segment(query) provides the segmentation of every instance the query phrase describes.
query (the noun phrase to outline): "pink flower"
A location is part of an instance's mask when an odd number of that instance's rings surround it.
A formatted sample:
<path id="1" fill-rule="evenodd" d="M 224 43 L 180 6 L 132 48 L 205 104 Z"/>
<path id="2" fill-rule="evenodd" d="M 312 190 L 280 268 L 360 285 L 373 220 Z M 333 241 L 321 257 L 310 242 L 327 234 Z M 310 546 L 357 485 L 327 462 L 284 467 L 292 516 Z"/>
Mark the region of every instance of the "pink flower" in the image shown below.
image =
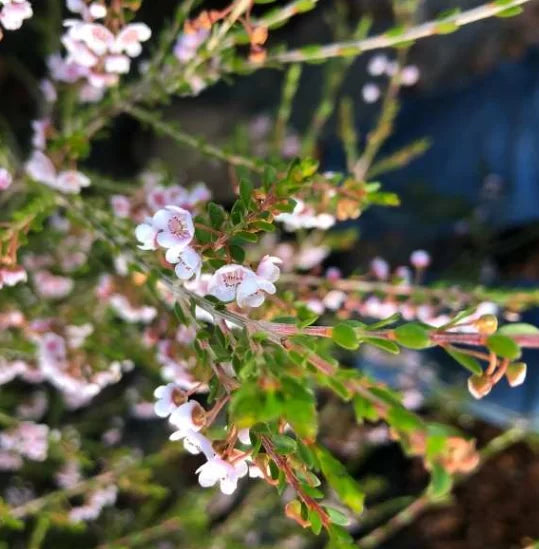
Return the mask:
<path id="1" fill-rule="evenodd" d="M 157 244 L 156 240 L 158 231 L 153 225 L 153 221 L 151 217 L 147 217 L 144 223 L 140 224 L 136 227 L 135 234 L 137 240 L 142 243 L 138 247 L 142 250 L 157 250 Z"/>
<path id="2" fill-rule="evenodd" d="M 376 84 L 372 83 L 368 83 L 363 86 L 362 90 L 362 94 L 363 100 L 367 103 L 373 103 L 379 100 L 381 94 L 380 89 Z"/>
<path id="3" fill-rule="evenodd" d="M 21 282 L 27 282 L 27 274 L 23 267 L 15 265 L 10 267 L 3 267 L 0 271 L 0 287 L 3 285 L 9 286 L 13 286 Z"/>
<path id="4" fill-rule="evenodd" d="M 166 260 L 170 263 L 175 265 L 175 272 L 179 279 L 184 280 L 189 280 L 200 273 L 202 262 L 200 255 L 195 250 L 189 246 L 184 248 L 180 247 L 169 248 L 166 253 Z"/>
<path id="5" fill-rule="evenodd" d="M 145 23 L 132 23 L 127 25 L 119 32 L 109 50 L 114 53 L 120 53 L 124 52 L 131 57 L 135 57 L 139 56 L 142 50 L 141 42 L 147 41 L 151 36 L 151 30 Z"/>
<path id="6" fill-rule="evenodd" d="M 423 250 L 415 250 L 410 256 L 410 262 L 415 268 L 420 269 L 424 269 L 430 265 L 431 260 L 430 256 L 427 251 Z"/>
<path id="7" fill-rule="evenodd" d="M 280 268 L 277 266 L 282 264 L 282 260 L 280 258 L 273 256 L 267 255 L 262 258 L 259 264 L 256 273 L 257 275 L 271 282 L 277 281 L 280 275 Z"/>
<path id="8" fill-rule="evenodd" d="M 0 168 L 0 190 L 5 190 L 11 185 L 12 181 L 12 177 L 8 170 L 4 168 Z"/>
<path id="9" fill-rule="evenodd" d="M 385 73 L 388 62 L 388 59 L 386 55 L 382 54 L 377 54 L 370 59 L 367 68 L 368 72 L 373 76 L 380 76 Z"/>
<path id="10" fill-rule="evenodd" d="M 66 193 L 76 194 L 80 192 L 81 188 L 89 186 L 91 182 L 87 176 L 76 170 L 67 170 L 59 173 L 53 186 L 52 187 L 57 189 Z"/>
<path id="11" fill-rule="evenodd" d="M 73 280 L 66 277 L 54 275 L 47 271 L 38 271 L 33 276 L 34 282 L 37 292 L 41 297 L 55 299 L 60 299 L 68 295 L 72 291 L 74 284 Z"/>
<path id="12" fill-rule="evenodd" d="M 20 28 L 24 20 L 32 17 L 33 13 L 30 2 L 17 0 L 13 2 L 3 2 L 4 4 L 0 12 L 0 22 L 6 30 L 16 30 Z"/>
<path id="13" fill-rule="evenodd" d="M 380 257 L 376 257 L 371 261 L 370 268 L 375 277 L 381 280 L 387 280 L 389 273 L 389 266 L 386 260 Z"/>
<path id="14" fill-rule="evenodd" d="M 110 30 L 103 25 L 96 23 L 79 23 L 72 26 L 69 33 L 71 37 L 82 42 L 94 53 L 99 56 L 103 55 L 108 51 L 109 51 L 114 42 L 114 36 Z"/>
<path id="15" fill-rule="evenodd" d="M 35 180 L 50 186 L 54 185 L 56 178 L 56 170 L 52 162 L 43 152 L 35 150 L 25 165 L 26 173 Z"/>
<path id="16" fill-rule="evenodd" d="M 400 75 L 400 79 L 403 86 L 412 86 L 416 84 L 419 80 L 420 74 L 418 67 L 414 65 L 408 65 L 403 68 Z"/>
<path id="17" fill-rule="evenodd" d="M 266 294 L 274 294 L 276 290 L 275 286 L 270 282 L 260 277 L 248 277 L 238 286 L 236 299 L 239 306 L 243 308 L 248 307 L 259 307 L 264 303 Z"/>
<path id="18" fill-rule="evenodd" d="M 256 278 L 256 275 L 251 270 L 239 265 L 227 265 L 218 269 L 213 275 L 208 285 L 208 293 L 211 295 L 224 302 L 229 302 L 235 299 L 238 287 L 246 278 Z"/>
<path id="19" fill-rule="evenodd" d="M 174 206 L 167 206 L 155 213 L 152 219 L 152 226 L 159 231 L 156 240 L 159 245 L 165 248 L 184 248 L 189 245 L 194 236 L 195 230 L 191 215 L 187 210 Z"/>
<path id="20" fill-rule="evenodd" d="M 124 195 L 113 195 L 110 200 L 113 211 L 116 216 L 121 218 L 125 218 L 129 217 L 130 211 L 130 202 L 128 198 Z"/>

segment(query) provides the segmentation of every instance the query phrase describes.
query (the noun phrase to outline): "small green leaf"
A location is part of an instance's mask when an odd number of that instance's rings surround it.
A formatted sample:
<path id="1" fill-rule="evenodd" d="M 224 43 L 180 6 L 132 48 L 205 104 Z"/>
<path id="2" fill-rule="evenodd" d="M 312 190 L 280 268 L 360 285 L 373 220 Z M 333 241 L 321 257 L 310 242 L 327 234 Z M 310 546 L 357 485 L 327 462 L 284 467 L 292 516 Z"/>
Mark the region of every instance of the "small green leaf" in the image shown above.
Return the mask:
<path id="1" fill-rule="evenodd" d="M 431 497 L 435 499 L 442 499 L 450 493 L 453 481 L 451 475 L 439 464 L 435 464 L 433 467 L 428 492 Z"/>
<path id="2" fill-rule="evenodd" d="M 503 326 L 499 329 L 497 333 L 509 336 L 510 335 L 524 335 L 539 334 L 539 328 L 533 325 L 525 323 L 513 323 L 511 324 L 507 324 Z"/>
<path id="3" fill-rule="evenodd" d="M 487 340 L 487 348 L 498 356 L 512 360 L 517 359 L 521 356 L 521 351 L 516 342 L 509 337 L 505 335 L 497 333 L 498 334 L 491 335 Z"/>
<path id="4" fill-rule="evenodd" d="M 374 346 L 382 350 L 395 355 L 399 354 L 400 350 L 399 346 L 395 343 L 386 339 L 380 338 L 368 337 L 361 340 L 366 343 Z"/>
<path id="5" fill-rule="evenodd" d="M 399 343 L 405 347 L 413 349 L 422 349 L 431 346 L 428 330 L 418 323 L 409 323 L 398 327 L 394 331 L 395 337 L 398 343 Z"/>
<path id="6" fill-rule="evenodd" d="M 335 343 L 344 348 L 350 350 L 354 350 L 358 348 L 360 343 L 358 336 L 356 332 L 351 326 L 344 324 L 339 324 L 332 329 L 332 339 Z"/>
<path id="7" fill-rule="evenodd" d="M 253 190 L 252 184 L 246 180 L 240 180 L 239 190 L 240 198 L 245 206 L 248 207 L 250 203 Z"/>
<path id="8" fill-rule="evenodd" d="M 453 348 L 445 348 L 444 350 L 456 361 L 465 368 L 471 372 L 476 375 L 482 375 L 483 371 L 478 361 L 473 357 Z"/>
<path id="9" fill-rule="evenodd" d="M 208 213 L 212 227 L 216 229 L 220 228 L 224 222 L 226 218 L 226 214 L 223 207 L 213 202 L 210 202 L 207 207 L 208 209 Z"/>
<path id="10" fill-rule="evenodd" d="M 318 535 L 321 531 L 322 527 L 322 523 L 319 515 L 315 510 L 311 509 L 309 511 L 308 518 L 311 524 L 311 529 L 315 535 Z"/>
<path id="11" fill-rule="evenodd" d="M 328 514 L 330 518 L 332 523 L 343 526 L 347 526 L 350 521 L 346 515 L 340 511 L 328 505 L 323 505 Z"/>
<path id="12" fill-rule="evenodd" d="M 292 438 L 288 436 L 279 434 L 275 434 L 270 437 L 274 445 L 277 452 L 284 455 L 296 452 L 297 450 L 297 445 L 296 441 Z"/>

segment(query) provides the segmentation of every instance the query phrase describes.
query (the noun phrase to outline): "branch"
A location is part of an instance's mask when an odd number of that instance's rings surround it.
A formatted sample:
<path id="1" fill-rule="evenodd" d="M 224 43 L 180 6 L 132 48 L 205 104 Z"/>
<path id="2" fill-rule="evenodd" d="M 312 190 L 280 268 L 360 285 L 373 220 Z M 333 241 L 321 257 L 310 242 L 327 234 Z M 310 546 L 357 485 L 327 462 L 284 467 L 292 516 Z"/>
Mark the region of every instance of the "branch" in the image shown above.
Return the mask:
<path id="1" fill-rule="evenodd" d="M 215 158 L 234 166 L 242 166 L 258 173 L 263 173 L 263 168 L 262 163 L 256 161 L 256 160 L 231 153 L 205 142 L 203 138 L 197 137 L 182 131 L 177 127 L 169 123 L 160 120 L 156 115 L 149 111 L 133 105 L 125 105 L 123 110 L 140 121 L 153 127 L 158 133 L 166 135 L 172 138 L 176 143 L 190 147 L 195 149 L 204 155 Z"/>
<path id="2" fill-rule="evenodd" d="M 527 3 L 532 0 L 509 0 L 505 2 L 488 2 L 478 7 L 461 12 L 438 21 L 429 21 L 410 28 L 399 34 L 388 32 L 362 40 L 338 42 L 323 46 L 309 46 L 269 56 L 264 64 L 268 65 L 283 63 L 291 63 L 317 61 L 335 57 L 356 56 L 367 51 L 395 46 L 431 36 L 439 35 L 447 33 L 447 29 L 457 29 L 463 26 L 504 13 Z"/>

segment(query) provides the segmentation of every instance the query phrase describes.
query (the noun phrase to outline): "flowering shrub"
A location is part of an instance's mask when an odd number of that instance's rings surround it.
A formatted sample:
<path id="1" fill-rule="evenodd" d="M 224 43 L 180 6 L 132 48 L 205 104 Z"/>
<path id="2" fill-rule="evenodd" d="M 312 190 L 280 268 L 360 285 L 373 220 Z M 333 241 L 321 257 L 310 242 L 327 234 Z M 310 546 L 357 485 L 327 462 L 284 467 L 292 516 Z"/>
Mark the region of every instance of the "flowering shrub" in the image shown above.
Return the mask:
<path id="1" fill-rule="evenodd" d="M 371 258 L 369 268 L 346 277 L 332 262 L 332 251 L 351 251 L 357 240 L 356 230 L 339 223 L 355 220 L 369 207 L 396 207 L 400 200 L 373 178 L 403 165 L 426 148 L 417 142 L 387 158 L 378 153 L 393 128 L 400 86 L 414 86 L 421 77 L 418 68 L 405 62 L 410 42 L 488 17 L 515 15 L 526 0 L 503 0 L 413 26 L 414 1 L 397 13 L 396 27 L 370 37 L 367 17 L 354 30 L 339 9 L 335 43 L 287 50 L 271 42 L 272 30 L 316 6 L 316 0 L 296 0 L 271 8 L 271 1 L 235 0 L 222 10 L 210 10 L 191 0 L 178 1 L 175 17 L 159 36 L 139 17 L 140 0 L 67 0 L 59 51 L 47 58 L 48 72 L 40 87 L 40 118 L 32 122 L 31 151 L 24 157 L 3 141 L 0 147 L 0 366 L 1 402 L 0 469 L 25 486 L 4 496 L 0 506 L 0 528 L 15 547 L 57 546 L 58 531 L 68 539 L 130 547 L 180 535 L 195 547 L 261 546 L 245 537 L 259 518 L 273 516 L 280 528 L 266 534 L 281 548 L 302 527 L 327 538 L 330 547 L 353 547 L 368 490 L 341 461 L 361 448 L 348 435 L 363 424 L 361 446 L 397 440 L 406 454 L 421 459 L 430 483 L 406 514 L 447 501 L 453 484 L 479 467 L 483 459 L 472 438 L 417 411 L 423 397 L 413 379 L 398 391 L 352 365 L 356 353 L 394 361 L 411 379 L 426 352 L 435 347 L 468 372 L 468 392 L 479 400 L 505 379 L 512 388 L 525 382 L 522 348 L 539 347 L 539 329 L 527 324 L 506 322 L 539 301 L 538 292 L 423 285 L 432 258 L 426 250 L 410 250 L 409 265 L 392 266 L 382 257 Z M 183 131 L 157 111 L 173 96 L 195 95 L 226 76 L 250 73 L 267 66 L 286 69 L 281 103 L 275 118 L 258 118 L 249 125 L 249 143 L 242 150 L 222 149 Z M 91 145 L 116 116 L 127 113 L 156 132 L 229 166 L 234 202 L 226 207 L 214 201 L 205 184 L 184 182 L 160 168 L 149 168 L 131 181 L 115 181 L 88 168 Z M 360 151 L 353 121 L 353 103 L 337 94 L 353 56 L 382 47 L 388 50 L 369 59 L 362 101 L 379 104 L 379 119 Z M 303 62 L 327 60 L 328 78 L 321 102 L 303 136 L 288 127 Z M 342 173 L 324 171 L 316 153 L 317 138 L 338 105 L 347 166 Z M 10 32 L 32 16 L 31 1 L 1 1 L 0 24 Z M 372 548 L 403 523 L 397 519 L 373 531 L 359 544 Z M 343 427 L 341 449 L 326 441 Z M 512 430 L 493 444 L 498 449 L 516 436 Z M 311 544 L 307 535 L 294 547 Z M 179 487 L 168 480 L 181 478 Z"/>

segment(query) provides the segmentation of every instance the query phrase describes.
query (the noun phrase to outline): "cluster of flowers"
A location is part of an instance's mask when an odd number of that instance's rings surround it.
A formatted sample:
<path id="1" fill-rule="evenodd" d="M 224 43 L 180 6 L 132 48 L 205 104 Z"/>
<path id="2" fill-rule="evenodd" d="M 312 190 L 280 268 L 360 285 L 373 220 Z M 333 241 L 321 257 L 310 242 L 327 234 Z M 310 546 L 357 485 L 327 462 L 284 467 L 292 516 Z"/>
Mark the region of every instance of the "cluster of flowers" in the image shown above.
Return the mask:
<path id="1" fill-rule="evenodd" d="M 165 249 L 165 260 L 175 266 L 175 272 L 179 279 L 186 281 L 196 278 L 195 288 L 200 292 L 212 295 L 225 303 L 235 300 L 240 307 L 258 307 L 263 304 L 266 294 L 274 294 L 276 289 L 273 283 L 278 279 L 280 272 L 278 265 L 282 262 L 277 257 L 265 256 L 260 262 L 256 272 L 241 265 L 232 264 L 221 267 L 209 278 L 201 279 L 202 258 L 191 245 L 195 232 L 193 220 L 190 212 L 177 206 L 169 205 L 154 214 L 136 227 L 135 236 L 140 243 L 139 248 L 143 250 L 156 250 L 160 247 Z"/>
<path id="2" fill-rule="evenodd" d="M 199 484 L 203 487 L 210 487 L 218 484 L 223 494 L 231 494 L 236 490 L 239 479 L 248 475 L 252 478 L 264 476 L 262 469 L 250 459 L 249 453 L 230 447 L 220 453 L 216 452 L 211 441 L 200 432 L 208 423 L 208 413 L 197 401 L 189 400 L 186 394 L 176 385 L 172 383 L 155 389 L 155 414 L 163 419 L 167 417 L 176 430 L 170 435 L 170 440 L 183 440 L 185 449 L 192 454 L 203 454 L 207 461 L 201 466 L 197 470 Z M 244 446 L 251 446 L 249 431 L 245 429 L 238 432 L 237 438 Z"/>
<path id="3" fill-rule="evenodd" d="M 116 26 L 117 20 L 111 16 L 109 26 L 95 22 L 107 18 L 108 14 L 106 6 L 99 2 L 94 2 L 89 5 L 83 0 L 67 0 L 67 8 L 79 15 L 81 19 L 68 19 L 63 24 L 68 28 L 62 39 L 62 43 L 68 52 L 66 58 L 56 55 L 49 59 L 49 68 L 53 79 L 61 82 L 74 83 L 84 78 L 86 84 L 80 91 L 80 99 L 84 101 L 97 101 L 101 98 L 106 88 L 117 85 L 119 81 L 119 75 L 129 72 L 132 58 L 139 56 L 142 51 L 141 43 L 151 38 L 151 29 L 145 23 L 130 23 L 113 32 L 112 28 Z"/>
<path id="4" fill-rule="evenodd" d="M 28 383 L 41 383 L 47 380 L 61 392 L 68 407 L 74 409 L 85 405 L 105 387 L 119 381 L 124 373 L 133 368 L 133 363 L 127 360 L 111 362 L 108 367 L 97 371 L 88 363 L 88 357 L 83 348 L 86 338 L 92 334 L 94 329 L 92 324 L 68 325 L 61 329 L 53 320 L 39 319 L 27 322 L 21 313 L 13 312 L 0 315 L 0 329 L 5 330 L 10 328 L 22 330 L 24 335 L 37 346 L 36 362 L 21 360 L 9 361 L 0 359 L 0 385 L 6 384 L 18 376 Z"/>
<path id="5" fill-rule="evenodd" d="M 392 61 L 385 54 L 379 54 L 372 57 L 369 62 L 367 68 L 369 74 L 374 77 L 389 76 L 393 76 L 398 69 L 398 65 L 396 61 Z M 404 86 L 413 86 L 418 82 L 420 75 L 418 67 L 414 65 L 407 65 L 400 70 L 400 84 Z M 367 103 L 374 103 L 380 98 L 381 94 L 380 86 L 373 82 L 367 82 L 362 89 L 362 94 L 363 100 Z"/>
<path id="6" fill-rule="evenodd" d="M 30 422 L 21 422 L 14 427 L 0 433 L 0 470 L 16 470 L 22 467 L 24 457 L 34 461 L 43 461 L 47 458 L 49 429 L 47 425 Z"/>
<path id="7" fill-rule="evenodd" d="M 33 13 L 32 7 L 29 1 L 23 0 L 0 0 L 0 23 L 5 30 L 16 30 L 21 27 L 25 19 L 32 17 Z M 2 32 L 0 27 L 0 40 L 2 37 Z"/>

